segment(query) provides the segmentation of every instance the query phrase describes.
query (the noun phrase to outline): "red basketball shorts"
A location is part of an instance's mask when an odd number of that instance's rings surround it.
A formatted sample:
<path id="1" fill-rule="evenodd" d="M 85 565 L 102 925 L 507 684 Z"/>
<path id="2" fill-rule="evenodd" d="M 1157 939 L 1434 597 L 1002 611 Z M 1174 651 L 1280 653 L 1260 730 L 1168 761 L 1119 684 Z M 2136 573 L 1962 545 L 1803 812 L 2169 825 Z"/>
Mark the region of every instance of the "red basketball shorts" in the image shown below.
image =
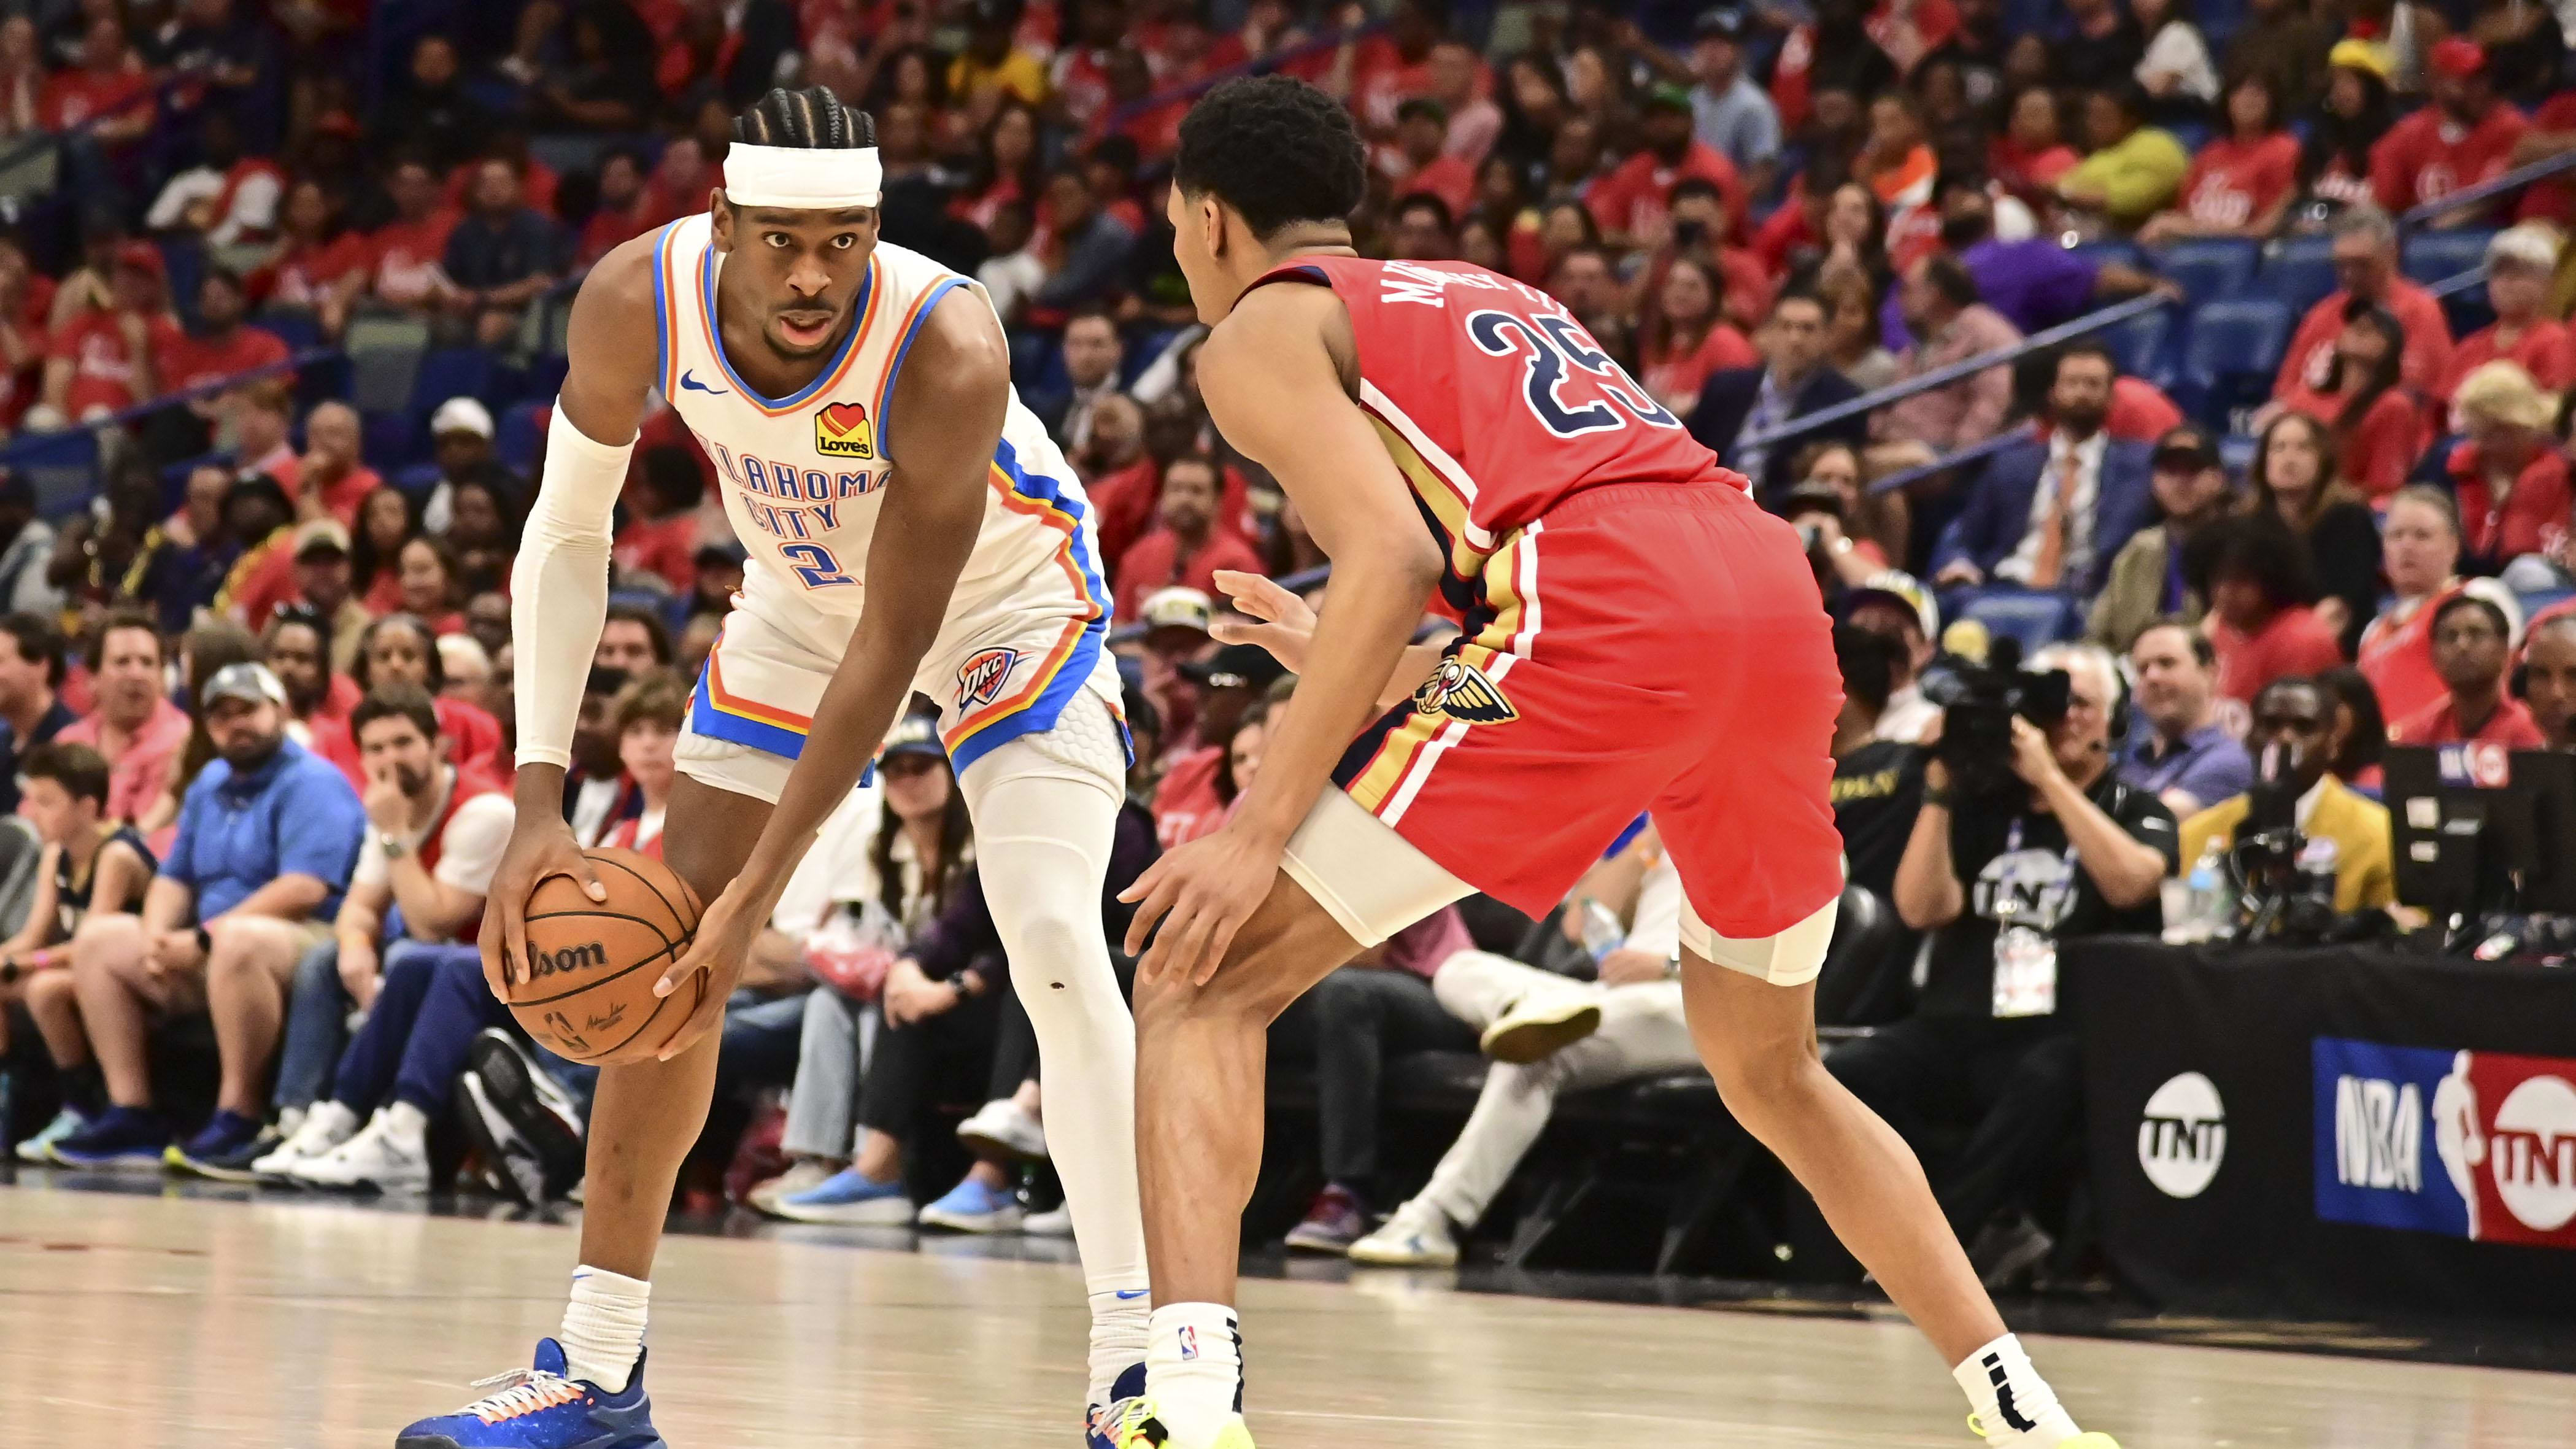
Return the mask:
<path id="1" fill-rule="evenodd" d="M 1828 621 L 1796 532 L 1733 487 L 1707 485 L 1614 485 L 1579 494 L 1505 542 L 1485 571 L 1488 604 L 1419 692 L 1354 741 L 1335 778 L 1354 801 L 1460 880 L 1535 916 L 1550 910 L 1639 812 L 1651 812 L 1696 914 L 1720 936 L 1766 938 L 1806 919 L 1837 897 L 1842 885 L 1841 843 L 1829 808 L 1830 744 L 1842 695 Z"/>

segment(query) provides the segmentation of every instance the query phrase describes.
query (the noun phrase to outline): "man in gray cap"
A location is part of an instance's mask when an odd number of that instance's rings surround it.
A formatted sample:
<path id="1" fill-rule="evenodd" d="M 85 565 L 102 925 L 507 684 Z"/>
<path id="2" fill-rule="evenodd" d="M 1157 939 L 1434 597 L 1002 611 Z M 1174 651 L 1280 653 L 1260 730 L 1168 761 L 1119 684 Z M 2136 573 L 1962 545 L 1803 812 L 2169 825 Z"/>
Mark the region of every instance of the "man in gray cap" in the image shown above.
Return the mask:
<path id="1" fill-rule="evenodd" d="M 287 736 L 287 691 L 265 664 L 239 663 L 220 669 L 201 691 L 201 719 L 220 756 L 189 786 L 172 844 L 137 913 L 91 917 L 74 943 L 72 969 L 94 1051 L 113 1106 L 86 1129 L 54 1144 L 60 1162 L 96 1166 L 157 1160 L 224 1180 L 250 1181 L 249 1162 L 263 1154 L 266 1081 L 283 1026 L 287 986 L 304 951 L 328 938 L 364 835 L 365 816 L 354 791 L 338 769 Z M 221 1070 L 218 1110 L 202 1131 L 180 1145 L 155 1106 L 144 1044 L 151 1022 L 164 1015 L 200 1011 L 212 1014 Z"/>

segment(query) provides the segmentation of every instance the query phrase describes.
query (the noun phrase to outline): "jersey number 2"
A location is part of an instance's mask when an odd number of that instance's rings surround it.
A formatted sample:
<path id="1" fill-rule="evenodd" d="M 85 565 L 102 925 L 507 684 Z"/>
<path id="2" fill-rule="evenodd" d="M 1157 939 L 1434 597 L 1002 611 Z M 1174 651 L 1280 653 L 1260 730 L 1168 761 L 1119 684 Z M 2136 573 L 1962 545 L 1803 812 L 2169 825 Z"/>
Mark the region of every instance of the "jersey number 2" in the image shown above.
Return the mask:
<path id="1" fill-rule="evenodd" d="M 1653 400 L 1569 318 L 1551 315 L 1526 318 L 1502 311 L 1486 310 L 1472 313 L 1465 323 L 1469 334 L 1481 350 L 1497 357 L 1525 353 L 1527 366 L 1525 399 L 1541 424 L 1560 437 L 1626 427 L 1630 418 L 1658 427 L 1680 427 L 1679 420 Z M 1589 376 L 1601 397 L 1574 404 L 1566 395 L 1571 370 Z"/>
<path id="2" fill-rule="evenodd" d="M 856 582 L 842 570 L 834 555 L 823 546 L 811 543 L 789 543 L 781 546 L 780 552 L 807 588 L 813 589 L 852 584 Z"/>

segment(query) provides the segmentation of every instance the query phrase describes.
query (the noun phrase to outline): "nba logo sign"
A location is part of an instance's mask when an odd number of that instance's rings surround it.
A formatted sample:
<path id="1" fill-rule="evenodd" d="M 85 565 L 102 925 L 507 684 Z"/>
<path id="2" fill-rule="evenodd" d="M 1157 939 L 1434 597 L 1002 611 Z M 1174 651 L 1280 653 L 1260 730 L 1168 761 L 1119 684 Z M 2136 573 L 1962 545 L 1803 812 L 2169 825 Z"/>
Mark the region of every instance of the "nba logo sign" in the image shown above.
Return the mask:
<path id="1" fill-rule="evenodd" d="M 1019 658 L 1016 649 L 992 648 L 975 654 L 961 666 L 958 675 L 959 693 L 957 706 L 961 711 L 992 702 L 1000 696 L 1007 678 Z"/>
<path id="2" fill-rule="evenodd" d="M 2316 1214 L 2323 1219 L 2537 1247 L 2576 1248 L 2576 1065 L 2576 1060 L 2401 1046 L 2322 1036 L 2311 1043 L 2314 1066 Z"/>
<path id="3" fill-rule="evenodd" d="M 874 458 L 871 430 L 863 404 L 855 402 L 839 402 L 825 406 L 815 416 L 816 451 L 824 456 L 870 460 Z"/>

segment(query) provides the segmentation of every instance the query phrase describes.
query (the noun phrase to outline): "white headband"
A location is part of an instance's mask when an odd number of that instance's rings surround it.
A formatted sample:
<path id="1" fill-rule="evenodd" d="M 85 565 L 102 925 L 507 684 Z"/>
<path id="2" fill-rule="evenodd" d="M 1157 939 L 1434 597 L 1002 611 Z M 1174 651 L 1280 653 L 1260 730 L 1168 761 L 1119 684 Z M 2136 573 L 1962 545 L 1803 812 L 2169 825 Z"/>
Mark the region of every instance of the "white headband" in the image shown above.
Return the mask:
<path id="1" fill-rule="evenodd" d="M 729 147 L 723 163 L 726 199 L 734 207 L 772 207 L 794 209 L 835 209 L 878 206 L 881 194 L 882 170 L 875 147 L 826 149 L 773 147 L 736 142 Z"/>

